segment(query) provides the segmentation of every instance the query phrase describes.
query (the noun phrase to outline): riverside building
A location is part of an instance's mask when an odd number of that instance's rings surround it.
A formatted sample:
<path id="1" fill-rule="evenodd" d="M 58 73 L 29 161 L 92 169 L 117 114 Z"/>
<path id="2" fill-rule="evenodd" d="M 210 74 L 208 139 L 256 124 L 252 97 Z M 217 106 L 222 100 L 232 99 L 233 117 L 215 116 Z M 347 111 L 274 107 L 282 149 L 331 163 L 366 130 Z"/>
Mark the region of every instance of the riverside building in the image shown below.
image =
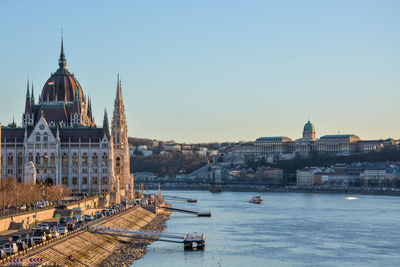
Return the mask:
<path id="1" fill-rule="evenodd" d="M 22 127 L 11 124 L 7 127 L 2 127 L 1 144 L 1 155 L 3 159 L 1 166 L 2 177 L 14 178 L 18 182 L 23 183 L 28 181 L 24 175 L 25 169 L 33 163 L 36 170 L 36 182 L 47 185 L 67 185 L 74 194 L 91 195 L 110 192 L 116 201 L 133 198 L 134 182 L 133 177 L 130 173 L 130 162 L 126 120 L 122 94 L 121 82 L 118 76 L 111 130 L 110 134 L 107 112 L 105 110 L 102 127 L 97 127 L 92 112 L 92 104 L 90 98 L 85 95 L 80 84 L 74 75 L 70 73 L 66 67 L 66 61 L 62 39 L 60 56 L 58 62 L 59 67 L 45 83 L 36 103 L 32 84 L 30 89 L 28 81 L 24 113 L 22 117 Z"/>
<path id="2" fill-rule="evenodd" d="M 285 160 L 294 158 L 296 155 L 304 158 L 308 157 L 313 153 L 341 156 L 346 156 L 358 153 L 366 153 L 372 151 L 378 151 L 387 146 L 398 146 L 398 141 L 393 139 L 379 140 L 361 140 L 358 136 L 351 134 L 324 135 L 317 139 L 314 125 L 309 121 L 303 126 L 302 138 L 295 140 L 285 136 L 271 137 L 263 137 L 259 138 L 253 143 L 245 143 L 236 145 L 233 149 L 233 155 L 240 157 L 243 159 L 256 158 L 264 158 L 271 162 L 275 160 Z"/>

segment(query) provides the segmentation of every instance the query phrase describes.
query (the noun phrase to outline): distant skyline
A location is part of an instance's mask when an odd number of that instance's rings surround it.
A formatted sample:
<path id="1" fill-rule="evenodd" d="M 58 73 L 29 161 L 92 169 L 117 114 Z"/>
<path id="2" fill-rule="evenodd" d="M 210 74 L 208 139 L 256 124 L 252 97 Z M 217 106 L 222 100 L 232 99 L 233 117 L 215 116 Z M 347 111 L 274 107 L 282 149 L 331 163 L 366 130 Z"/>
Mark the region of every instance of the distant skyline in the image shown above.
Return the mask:
<path id="1" fill-rule="evenodd" d="M 58 67 L 61 32 L 63 27 L 67 68 L 75 74 L 85 93 L 91 97 L 95 119 L 98 126 L 102 125 L 104 107 L 108 112 L 111 121 L 118 74 L 120 74 L 128 124 L 128 136 L 182 142 L 202 142 L 252 140 L 264 136 L 287 136 L 293 139 L 300 138 L 304 124 L 309 120 L 315 125 L 317 137 L 328 134 L 356 134 L 362 139 L 400 138 L 400 9 L 400 1 L 270 1 L 266 0 L 242 1 L 70 1 L 66 3 L 51 1 L 0 1 L 0 94 L 0 123 L 6 125 L 14 119 L 19 126 L 24 109 L 27 78 L 34 83 L 36 102 L 45 82 Z"/>

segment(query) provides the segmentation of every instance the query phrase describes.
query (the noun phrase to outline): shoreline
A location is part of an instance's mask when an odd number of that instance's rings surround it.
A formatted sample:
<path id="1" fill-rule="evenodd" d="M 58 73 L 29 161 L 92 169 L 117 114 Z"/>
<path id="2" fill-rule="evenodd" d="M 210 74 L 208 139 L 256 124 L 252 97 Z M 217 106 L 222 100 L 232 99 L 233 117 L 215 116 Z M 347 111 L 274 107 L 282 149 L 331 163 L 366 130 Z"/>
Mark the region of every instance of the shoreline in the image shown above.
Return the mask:
<path id="1" fill-rule="evenodd" d="M 100 265 L 109 267 L 114 266 L 129 266 L 142 257 L 147 253 L 147 246 L 154 242 L 154 241 L 142 239 L 133 239 L 133 238 L 128 241 L 120 241 L 121 245 L 119 246 L 121 247 L 116 250 L 107 258 Z M 163 231 L 166 227 L 166 222 L 169 218 L 170 213 L 164 212 L 157 214 L 155 218 L 149 223 L 145 227 L 141 228 L 142 230 Z"/>
<path id="2" fill-rule="evenodd" d="M 369 190 L 361 188 L 337 189 L 329 189 L 307 188 L 285 188 L 281 187 L 273 188 L 257 185 L 221 185 L 222 192 L 260 192 L 283 193 L 306 193 L 329 194 L 348 194 L 371 195 L 400 196 L 400 191 L 382 190 Z M 199 186 L 168 186 L 161 184 L 161 190 L 166 191 L 209 191 L 209 184 L 203 184 Z M 158 190 L 159 184 L 147 184 L 144 188 L 151 190 Z"/>

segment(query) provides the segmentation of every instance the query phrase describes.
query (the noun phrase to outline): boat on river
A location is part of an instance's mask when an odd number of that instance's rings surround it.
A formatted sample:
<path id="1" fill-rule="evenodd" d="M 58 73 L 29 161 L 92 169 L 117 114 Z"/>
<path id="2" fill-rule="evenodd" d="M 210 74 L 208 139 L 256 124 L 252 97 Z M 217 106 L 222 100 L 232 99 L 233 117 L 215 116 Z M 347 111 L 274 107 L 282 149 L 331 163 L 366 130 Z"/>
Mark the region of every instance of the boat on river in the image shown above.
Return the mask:
<path id="1" fill-rule="evenodd" d="M 250 203 L 259 204 L 263 204 L 264 202 L 263 198 L 261 197 L 263 196 L 254 196 L 250 201 Z"/>

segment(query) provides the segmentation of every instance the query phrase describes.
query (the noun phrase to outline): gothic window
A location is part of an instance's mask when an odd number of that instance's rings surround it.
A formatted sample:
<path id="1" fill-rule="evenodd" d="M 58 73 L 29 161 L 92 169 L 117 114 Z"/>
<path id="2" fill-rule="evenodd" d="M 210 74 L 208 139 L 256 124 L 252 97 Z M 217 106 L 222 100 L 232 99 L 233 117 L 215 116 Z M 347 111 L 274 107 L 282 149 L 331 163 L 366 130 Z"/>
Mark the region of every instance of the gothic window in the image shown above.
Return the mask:
<path id="1" fill-rule="evenodd" d="M 35 160 L 37 165 L 40 165 L 41 163 L 40 155 L 38 152 L 36 155 L 36 159 Z"/>
<path id="2" fill-rule="evenodd" d="M 83 171 L 81 172 L 86 174 L 87 172 L 87 168 L 83 168 L 82 170 Z"/>
<path id="3" fill-rule="evenodd" d="M 47 170 L 46 167 L 43 171 L 44 174 L 47 174 Z"/>
<path id="4" fill-rule="evenodd" d="M 48 165 L 48 157 L 47 153 L 45 153 L 43 159 L 43 165 Z"/>
<path id="5" fill-rule="evenodd" d="M 48 134 L 46 133 L 44 133 L 43 140 L 45 142 L 49 141 L 48 140 Z"/>
<path id="6" fill-rule="evenodd" d="M 52 153 L 50 159 L 50 164 L 54 165 L 55 163 L 55 157 L 54 153 Z"/>
<path id="7" fill-rule="evenodd" d="M 108 178 L 107 177 L 103 177 L 102 179 L 102 183 L 103 185 L 107 185 L 108 183 Z"/>
<path id="8" fill-rule="evenodd" d="M 119 174 L 121 173 L 121 159 L 122 158 L 118 157 L 116 159 L 116 173 Z"/>
<path id="9" fill-rule="evenodd" d="M 10 153 L 8 156 L 8 160 L 7 161 L 8 165 L 13 165 L 14 163 L 14 156 Z"/>
<path id="10" fill-rule="evenodd" d="M 64 165 L 68 165 L 68 160 L 69 162 L 68 156 L 65 152 L 62 157 L 62 164 Z"/>
<path id="11" fill-rule="evenodd" d="M 86 185 L 88 181 L 87 177 L 83 177 L 82 180 L 82 184 Z"/>
<path id="12" fill-rule="evenodd" d="M 77 177 L 73 177 L 72 181 L 73 185 L 77 185 L 78 181 Z"/>
<path id="13" fill-rule="evenodd" d="M 29 153 L 28 159 L 29 163 L 31 160 L 33 163 L 33 154 L 31 153 Z"/>
<path id="14" fill-rule="evenodd" d="M 108 169 L 107 171 L 107 168 L 103 168 L 102 171 L 102 173 L 107 173 Z"/>
<path id="15" fill-rule="evenodd" d="M 104 166 L 108 166 L 108 158 L 106 153 L 104 153 L 102 157 L 102 165 Z"/>
<path id="16" fill-rule="evenodd" d="M 68 181 L 68 178 L 67 177 L 63 177 L 62 179 L 62 183 L 63 185 L 67 185 Z"/>
<path id="17" fill-rule="evenodd" d="M 78 165 L 78 157 L 76 153 L 74 153 L 72 157 L 72 164 L 74 165 Z"/>
<path id="18" fill-rule="evenodd" d="M 51 169 L 51 173 L 54 174 L 55 174 L 55 167 L 52 167 Z"/>
<path id="19" fill-rule="evenodd" d="M 98 173 L 98 169 L 97 168 L 93 168 L 93 173 Z"/>
<path id="20" fill-rule="evenodd" d="M 36 136 L 36 142 L 40 142 L 41 141 L 40 134 L 41 133 L 37 133 Z"/>
<path id="21" fill-rule="evenodd" d="M 68 168 L 63 168 L 62 170 L 62 174 L 68 174 Z"/>
<path id="22" fill-rule="evenodd" d="M 88 158 L 86 153 L 84 153 L 82 157 L 82 163 L 83 165 L 87 165 L 88 161 Z"/>
<path id="23" fill-rule="evenodd" d="M 98 163 L 98 157 L 96 153 L 94 153 L 92 157 L 92 163 L 93 165 L 97 165 Z"/>
<path id="24" fill-rule="evenodd" d="M 73 173 L 76 174 L 78 173 L 78 168 L 73 168 Z"/>
<path id="25" fill-rule="evenodd" d="M 97 178 L 98 177 L 93 177 L 92 179 L 92 183 L 93 185 L 97 185 L 97 181 L 98 183 Z"/>
<path id="26" fill-rule="evenodd" d="M 19 152 L 17 158 L 17 163 L 18 165 L 22 165 L 22 154 L 23 153 Z"/>

